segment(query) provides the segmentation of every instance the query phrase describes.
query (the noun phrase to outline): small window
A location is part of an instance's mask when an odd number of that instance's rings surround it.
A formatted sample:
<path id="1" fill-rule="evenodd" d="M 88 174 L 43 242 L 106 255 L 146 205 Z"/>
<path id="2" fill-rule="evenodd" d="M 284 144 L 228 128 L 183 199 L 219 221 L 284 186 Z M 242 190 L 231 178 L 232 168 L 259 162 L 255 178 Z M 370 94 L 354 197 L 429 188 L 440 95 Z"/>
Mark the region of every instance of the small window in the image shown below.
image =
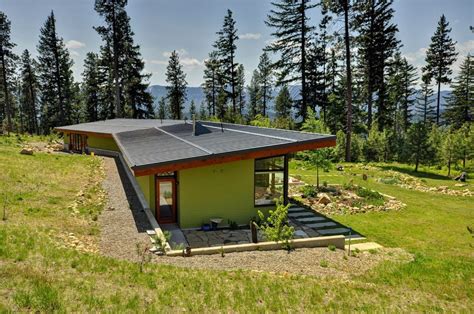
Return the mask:
<path id="1" fill-rule="evenodd" d="M 255 160 L 255 174 L 254 178 L 255 196 L 255 205 L 257 206 L 274 205 L 276 200 L 277 200 L 284 196 L 285 184 L 285 157 L 282 156 L 268 158 Z"/>

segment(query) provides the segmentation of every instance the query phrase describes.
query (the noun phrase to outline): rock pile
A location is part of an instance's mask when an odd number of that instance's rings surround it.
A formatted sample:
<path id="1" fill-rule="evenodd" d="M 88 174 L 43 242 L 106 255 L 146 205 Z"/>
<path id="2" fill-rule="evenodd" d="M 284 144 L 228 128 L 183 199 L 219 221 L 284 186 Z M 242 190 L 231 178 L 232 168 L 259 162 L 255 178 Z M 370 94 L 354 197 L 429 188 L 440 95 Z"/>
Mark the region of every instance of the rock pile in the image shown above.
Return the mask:
<path id="1" fill-rule="evenodd" d="M 93 237 L 80 236 L 73 234 L 75 233 L 59 233 L 54 236 L 59 240 L 58 242 L 62 244 L 58 247 L 67 248 L 72 248 L 82 252 L 89 253 L 99 253 L 99 249 L 97 244 Z"/>
<path id="2" fill-rule="evenodd" d="M 43 152 L 50 153 L 63 150 L 63 144 L 57 141 L 52 141 L 54 142 L 45 143 L 41 142 L 35 143 L 32 142 L 27 144 L 23 146 L 21 152 L 20 150 L 20 154 L 31 155 L 32 155 L 36 152 Z"/>

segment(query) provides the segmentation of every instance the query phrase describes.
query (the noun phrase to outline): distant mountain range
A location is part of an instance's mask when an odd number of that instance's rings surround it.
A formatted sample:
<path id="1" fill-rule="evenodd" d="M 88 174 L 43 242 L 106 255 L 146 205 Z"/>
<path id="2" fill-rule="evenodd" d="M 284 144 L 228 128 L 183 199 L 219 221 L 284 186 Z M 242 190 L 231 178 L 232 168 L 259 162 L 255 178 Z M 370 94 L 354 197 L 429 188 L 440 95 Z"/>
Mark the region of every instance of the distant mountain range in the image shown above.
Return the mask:
<path id="1" fill-rule="evenodd" d="M 205 102 L 205 98 L 203 90 L 201 87 L 187 87 L 187 99 L 185 103 L 185 108 L 183 111 L 186 117 L 188 116 L 190 105 L 192 100 L 194 100 L 197 110 L 199 110 L 200 104 Z M 159 85 L 150 85 L 149 90 L 155 99 L 154 103 L 156 109 L 159 99 L 166 96 L 166 87 Z M 293 99 L 297 99 L 299 97 L 300 87 L 299 85 L 294 85 L 290 86 L 289 85 L 290 93 Z M 446 100 L 445 102 L 445 98 L 449 96 L 451 92 L 447 90 L 443 90 L 441 93 L 441 101 L 440 103 L 441 111 L 444 111 Z M 270 108 L 269 113 L 270 117 L 274 115 L 273 106 L 273 101 L 271 101 L 269 105 Z M 278 93 L 280 89 L 275 89 L 273 93 L 274 98 Z M 248 99 L 248 95 L 246 93 L 246 99 Z"/>

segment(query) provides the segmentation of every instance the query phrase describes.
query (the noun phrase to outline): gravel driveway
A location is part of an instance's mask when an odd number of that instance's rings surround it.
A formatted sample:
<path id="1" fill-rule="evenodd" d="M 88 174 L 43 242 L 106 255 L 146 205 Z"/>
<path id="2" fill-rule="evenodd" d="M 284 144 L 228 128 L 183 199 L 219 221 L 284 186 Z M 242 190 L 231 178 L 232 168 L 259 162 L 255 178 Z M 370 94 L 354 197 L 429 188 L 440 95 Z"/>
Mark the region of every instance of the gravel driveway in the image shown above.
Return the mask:
<path id="1" fill-rule="evenodd" d="M 108 201 L 103 211 L 98 220 L 100 225 L 101 232 L 100 239 L 100 250 L 103 255 L 121 259 L 137 260 L 136 248 L 136 244 L 140 242 L 150 244 L 149 236 L 146 234 L 146 230 L 152 229 L 145 214 L 142 210 L 137 197 L 119 160 L 114 158 L 106 157 L 102 157 L 104 161 L 104 169 L 106 177 L 103 183 L 103 187 L 107 194 Z"/>

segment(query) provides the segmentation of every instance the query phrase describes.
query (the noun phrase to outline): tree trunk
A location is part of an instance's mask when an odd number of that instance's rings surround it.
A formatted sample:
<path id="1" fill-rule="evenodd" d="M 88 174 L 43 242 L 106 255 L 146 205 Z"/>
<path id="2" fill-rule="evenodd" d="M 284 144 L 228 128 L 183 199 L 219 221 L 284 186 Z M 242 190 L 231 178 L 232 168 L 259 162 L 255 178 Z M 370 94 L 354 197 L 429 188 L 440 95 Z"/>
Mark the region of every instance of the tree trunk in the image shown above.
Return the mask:
<path id="1" fill-rule="evenodd" d="M 348 0 L 344 0 L 343 7 L 344 5 L 344 18 L 345 36 L 344 36 L 346 55 L 346 85 L 347 83 L 346 92 L 347 120 L 346 125 L 346 137 L 345 158 L 346 162 L 351 162 L 351 143 L 352 121 L 352 100 L 351 63 L 350 43 L 349 34 L 349 19 L 348 15 L 349 7 Z"/>
<path id="2" fill-rule="evenodd" d="M 301 33 L 301 71 L 301 81 L 302 85 L 301 90 L 302 95 L 301 112 L 302 117 L 304 122 L 307 116 L 307 99 L 306 76 L 306 48 L 305 50 L 306 41 L 305 34 L 306 36 L 305 13 L 305 4 L 304 0 L 301 0 L 301 12 L 302 16 Z"/>
<path id="3" fill-rule="evenodd" d="M 4 89 L 5 101 L 5 111 L 7 119 L 7 133 L 9 136 L 9 134 L 12 129 L 11 112 L 9 96 L 8 89 L 8 85 L 6 73 L 6 67 L 5 54 L 3 49 L 4 48 L 0 46 L 0 54 L 2 65 L 2 77 L 4 84 L 3 84 Z"/>
<path id="4" fill-rule="evenodd" d="M 120 86 L 118 68 L 119 68 L 118 43 L 117 33 L 116 20 L 115 4 L 115 0 L 112 0 L 112 7 L 113 5 L 112 14 L 112 20 L 113 54 L 113 61 L 114 83 L 114 89 L 115 95 L 114 99 L 116 115 L 117 118 L 122 118 L 122 109 L 120 97 Z"/>
<path id="5" fill-rule="evenodd" d="M 441 81 L 440 77 L 438 80 L 437 93 L 437 103 L 436 120 L 436 124 L 439 125 L 440 111 L 440 86 L 441 84 L 440 79 Z"/>

